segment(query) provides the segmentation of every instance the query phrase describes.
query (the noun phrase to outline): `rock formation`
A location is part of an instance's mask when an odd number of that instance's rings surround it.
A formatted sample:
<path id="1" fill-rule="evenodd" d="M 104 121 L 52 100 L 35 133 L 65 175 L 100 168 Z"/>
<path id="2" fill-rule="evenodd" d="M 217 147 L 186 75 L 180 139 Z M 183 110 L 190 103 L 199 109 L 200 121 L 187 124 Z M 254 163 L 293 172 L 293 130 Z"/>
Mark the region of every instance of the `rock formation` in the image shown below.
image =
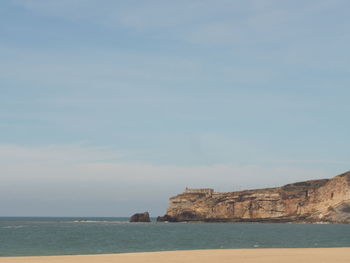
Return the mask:
<path id="1" fill-rule="evenodd" d="M 137 213 L 131 216 L 129 222 L 151 222 L 150 217 L 148 212 L 143 212 L 145 213 Z"/>
<path id="2" fill-rule="evenodd" d="M 225 222 L 281 222 L 340 223 L 350 223 L 350 171 L 330 179 L 314 180 L 289 184 L 281 187 L 273 188 L 222 193 L 215 192 L 211 189 L 186 189 L 183 193 L 171 198 L 170 199 L 169 206 L 165 216 L 157 218 L 157 221 L 179 222 L 184 221 Z"/>

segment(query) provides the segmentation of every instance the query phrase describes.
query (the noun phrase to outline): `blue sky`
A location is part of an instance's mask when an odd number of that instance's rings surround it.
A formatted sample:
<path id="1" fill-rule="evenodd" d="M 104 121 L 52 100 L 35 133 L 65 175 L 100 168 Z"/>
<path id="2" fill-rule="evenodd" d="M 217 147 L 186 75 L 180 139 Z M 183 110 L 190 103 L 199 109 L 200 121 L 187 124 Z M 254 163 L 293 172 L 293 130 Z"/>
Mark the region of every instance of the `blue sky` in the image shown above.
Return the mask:
<path id="1" fill-rule="evenodd" d="M 279 185 L 293 181 L 333 176 L 349 169 L 349 135 L 350 57 L 350 19 L 347 12 L 350 6 L 348 1 L 329 0 L 309 1 L 179 1 L 15 0 L 4 0 L 0 4 L 0 164 L 2 182 L 0 196 L 5 207 L 2 215 L 127 215 L 138 209 L 148 209 L 155 214 L 164 213 L 168 197 L 177 193 L 185 187 L 213 187 L 223 191 Z M 112 204 L 116 207 L 112 213 L 109 208 Z"/>

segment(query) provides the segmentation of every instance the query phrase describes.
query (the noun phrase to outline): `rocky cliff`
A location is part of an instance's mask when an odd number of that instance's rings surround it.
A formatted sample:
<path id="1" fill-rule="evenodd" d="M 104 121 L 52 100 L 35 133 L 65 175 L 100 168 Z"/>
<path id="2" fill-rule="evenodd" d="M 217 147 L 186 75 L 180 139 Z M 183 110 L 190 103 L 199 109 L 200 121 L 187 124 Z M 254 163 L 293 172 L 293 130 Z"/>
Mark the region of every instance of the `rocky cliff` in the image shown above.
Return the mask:
<path id="1" fill-rule="evenodd" d="M 289 184 L 281 187 L 264 189 L 240 191 L 235 192 L 219 193 L 215 192 L 211 189 L 186 189 L 183 193 L 171 198 L 170 199 L 168 208 L 165 216 L 158 218 L 158 221 L 168 221 L 172 222 L 191 221 L 224 222 L 311 222 L 350 223 L 350 171 L 330 179 L 314 180 Z"/>

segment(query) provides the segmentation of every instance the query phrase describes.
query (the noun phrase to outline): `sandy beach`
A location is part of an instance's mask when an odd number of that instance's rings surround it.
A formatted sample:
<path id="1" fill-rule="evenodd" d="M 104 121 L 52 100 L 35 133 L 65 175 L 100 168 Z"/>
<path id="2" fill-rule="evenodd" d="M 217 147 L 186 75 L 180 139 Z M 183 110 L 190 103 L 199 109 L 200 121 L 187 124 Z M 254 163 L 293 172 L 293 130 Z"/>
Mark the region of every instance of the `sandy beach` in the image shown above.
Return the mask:
<path id="1" fill-rule="evenodd" d="M 219 250 L 203 250 L 181 251 L 156 252 L 138 253 L 113 254 L 93 255 L 54 256 L 32 257 L 0 257 L 0 263 L 81 263 L 112 263 L 116 262 L 121 263 L 139 263 L 143 262 L 162 263 L 185 263 L 189 262 L 194 263 L 226 263 L 230 262 L 241 263 L 318 263 L 350 263 L 350 248 L 298 248 L 296 249 L 241 249 Z"/>

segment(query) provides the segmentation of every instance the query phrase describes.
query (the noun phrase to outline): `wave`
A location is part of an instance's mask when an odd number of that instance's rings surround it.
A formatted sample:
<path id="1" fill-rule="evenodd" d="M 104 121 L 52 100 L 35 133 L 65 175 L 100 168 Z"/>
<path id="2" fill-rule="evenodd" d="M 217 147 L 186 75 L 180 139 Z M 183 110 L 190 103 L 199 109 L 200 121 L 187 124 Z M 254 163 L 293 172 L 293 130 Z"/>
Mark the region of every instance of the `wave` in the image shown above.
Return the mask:
<path id="1" fill-rule="evenodd" d="M 129 221 L 125 221 L 117 220 L 119 221 L 103 220 L 87 220 L 81 219 L 83 220 L 75 220 L 72 222 L 77 223 L 112 223 L 116 224 L 121 223 L 126 224 L 124 223 L 129 223 Z"/>
<path id="2" fill-rule="evenodd" d="M 12 226 L 4 226 L 0 228 L 9 229 L 16 229 L 24 227 L 23 225 L 16 225 Z"/>

